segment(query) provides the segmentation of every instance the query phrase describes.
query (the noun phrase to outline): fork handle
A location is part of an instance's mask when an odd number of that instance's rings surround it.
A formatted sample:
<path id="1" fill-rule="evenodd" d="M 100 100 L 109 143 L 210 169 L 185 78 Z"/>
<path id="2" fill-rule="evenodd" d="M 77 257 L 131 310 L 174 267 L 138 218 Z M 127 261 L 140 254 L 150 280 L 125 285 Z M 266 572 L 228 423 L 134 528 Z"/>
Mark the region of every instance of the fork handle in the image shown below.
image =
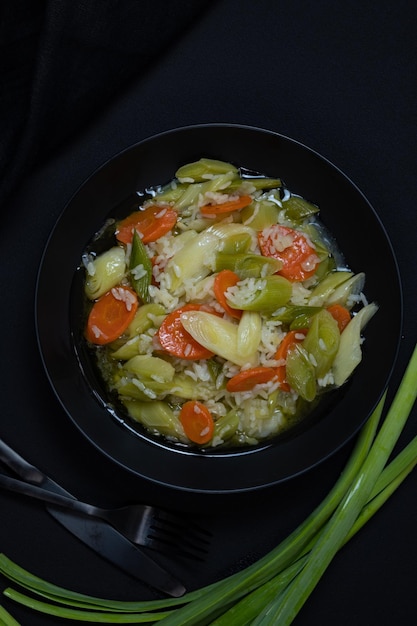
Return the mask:
<path id="1" fill-rule="evenodd" d="M 0 439 L 0 461 L 6 465 L 25 480 L 32 483 L 41 484 L 46 477 L 39 469 L 29 463 L 14 450 L 7 445 L 4 441 Z"/>
<path id="2" fill-rule="evenodd" d="M 66 508 L 66 509 L 96 517 L 100 517 L 100 509 L 92 505 L 55 493 L 42 489 L 42 488 L 11 477 L 0 474 L 0 488 L 31 497 L 44 502 Z"/>

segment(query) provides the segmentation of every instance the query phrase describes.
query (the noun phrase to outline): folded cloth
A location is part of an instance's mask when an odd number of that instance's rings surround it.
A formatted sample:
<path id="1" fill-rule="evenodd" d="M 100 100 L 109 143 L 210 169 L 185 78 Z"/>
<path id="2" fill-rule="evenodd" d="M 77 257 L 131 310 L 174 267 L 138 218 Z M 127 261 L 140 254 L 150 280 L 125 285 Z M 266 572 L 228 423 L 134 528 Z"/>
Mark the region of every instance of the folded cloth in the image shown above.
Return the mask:
<path id="1" fill-rule="evenodd" d="M 142 0 L 138 1 L 98 0 L 15 0 L 3 3 L 0 12 L 0 182 L 0 204 L 15 187 L 19 179 L 38 163 L 44 161 L 66 141 L 106 107 L 112 99 L 143 73 L 182 36 L 210 3 L 206 0 Z"/>

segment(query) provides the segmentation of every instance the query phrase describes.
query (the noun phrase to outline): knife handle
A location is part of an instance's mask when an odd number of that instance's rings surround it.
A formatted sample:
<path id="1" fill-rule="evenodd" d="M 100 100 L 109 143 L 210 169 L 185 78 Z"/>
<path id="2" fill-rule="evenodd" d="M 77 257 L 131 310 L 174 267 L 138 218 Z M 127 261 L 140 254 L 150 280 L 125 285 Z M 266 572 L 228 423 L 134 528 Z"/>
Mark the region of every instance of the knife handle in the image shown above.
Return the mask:
<path id="1" fill-rule="evenodd" d="M 15 451 L 7 445 L 4 441 L 0 439 L 0 460 L 22 478 L 30 483 L 41 484 L 46 477 L 39 469 L 29 463 Z"/>

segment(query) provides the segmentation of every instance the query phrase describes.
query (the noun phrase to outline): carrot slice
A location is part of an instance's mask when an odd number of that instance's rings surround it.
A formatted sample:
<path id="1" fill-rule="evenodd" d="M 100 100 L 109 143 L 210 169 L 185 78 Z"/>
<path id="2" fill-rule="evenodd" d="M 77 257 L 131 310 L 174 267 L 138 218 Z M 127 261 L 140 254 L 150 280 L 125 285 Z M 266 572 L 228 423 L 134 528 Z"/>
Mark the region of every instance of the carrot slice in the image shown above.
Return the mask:
<path id="1" fill-rule="evenodd" d="M 175 225 L 178 217 L 176 211 L 170 207 L 153 205 L 143 210 L 135 211 L 120 222 L 119 223 L 115 232 L 117 240 L 123 243 L 127 244 L 132 242 L 134 230 L 138 231 L 144 244 L 155 241 L 170 231 Z"/>
<path id="2" fill-rule="evenodd" d="M 181 315 L 187 311 L 193 311 L 204 310 L 215 314 L 215 311 L 204 305 L 194 304 L 190 303 L 168 314 L 160 326 L 158 333 L 159 341 L 163 349 L 176 357 L 188 360 L 208 359 L 214 354 L 197 342 L 184 328 L 181 321 Z"/>
<path id="3" fill-rule="evenodd" d="M 302 342 L 308 330 L 300 329 L 302 330 L 294 330 L 287 333 L 281 342 L 275 354 L 275 360 L 285 360 L 290 349 L 297 343 Z M 286 367 L 285 364 L 276 367 L 275 369 L 281 389 L 284 391 L 290 391 L 290 387 L 286 380 Z"/>
<path id="4" fill-rule="evenodd" d="M 277 273 L 294 282 L 302 281 L 314 275 L 319 261 L 314 249 L 311 247 L 306 238 L 301 232 L 279 224 L 273 224 L 258 233 L 258 239 L 260 248 L 263 256 L 276 258 L 283 263 L 283 267 Z"/>
<path id="5" fill-rule="evenodd" d="M 251 196 L 244 195 L 234 200 L 227 201 L 223 203 L 215 204 L 209 204 L 205 205 L 200 208 L 200 213 L 205 216 L 215 216 L 220 214 L 229 213 L 240 209 L 248 205 L 252 202 Z"/>
<path id="6" fill-rule="evenodd" d="M 214 430 L 214 421 L 210 412 L 205 405 L 200 402 L 195 400 L 191 400 L 184 403 L 181 409 L 179 417 L 181 423 L 188 438 L 195 443 L 200 444 L 205 444 L 212 438 Z"/>
<path id="7" fill-rule="evenodd" d="M 134 290 L 128 287 L 119 286 L 112 289 L 95 302 L 90 312 L 88 319 L 85 333 L 86 339 L 92 343 L 99 345 L 104 345 L 113 341 L 120 337 L 127 328 L 133 319 L 138 308 L 138 299 Z"/>
<path id="8" fill-rule="evenodd" d="M 231 270 L 226 269 L 221 271 L 216 275 L 213 286 L 214 295 L 219 303 L 225 311 L 227 313 L 232 317 L 236 319 L 240 319 L 242 315 L 242 310 L 232 308 L 228 304 L 225 293 L 229 287 L 235 286 L 240 279 L 238 275 Z"/>
<path id="9" fill-rule="evenodd" d="M 226 390 L 232 393 L 250 391 L 257 385 L 267 383 L 277 377 L 276 368 L 260 366 L 242 371 L 230 378 L 226 385 Z"/>
<path id="10" fill-rule="evenodd" d="M 339 330 L 342 333 L 351 320 L 351 316 L 349 310 L 343 306 L 339 304 L 335 304 L 327 307 L 327 311 L 331 314 L 338 324 Z"/>

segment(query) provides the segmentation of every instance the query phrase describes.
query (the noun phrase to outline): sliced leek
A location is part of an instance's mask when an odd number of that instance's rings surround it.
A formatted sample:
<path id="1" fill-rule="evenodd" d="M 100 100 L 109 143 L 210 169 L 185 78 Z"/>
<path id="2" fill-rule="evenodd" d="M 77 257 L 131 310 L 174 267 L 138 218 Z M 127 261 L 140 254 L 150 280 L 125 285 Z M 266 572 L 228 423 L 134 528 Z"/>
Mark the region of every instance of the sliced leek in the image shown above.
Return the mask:
<path id="1" fill-rule="evenodd" d="M 148 355 L 136 355 L 124 364 L 124 368 L 125 370 L 134 374 L 140 379 L 150 379 L 159 382 L 164 383 L 172 381 L 175 373 L 175 369 L 173 365 L 167 361 L 161 358 Z"/>
<path id="2" fill-rule="evenodd" d="M 350 309 L 359 301 L 360 301 L 365 282 L 365 273 L 358 273 L 342 283 L 334 289 L 334 290 L 328 297 L 326 301 L 326 305 L 329 305 L 337 303 L 345 306 Z"/>
<path id="3" fill-rule="evenodd" d="M 214 433 L 214 437 L 219 439 L 223 441 L 226 441 L 233 437 L 238 429 L 240 421 L 240 417 L 238 409 L 233 409 L 226 414 L 227 415 L 222 416 L 215 422 Z"/>
<path id="4" fill-rule="evenodd" d="M 237 177 L 238 169 L 230 163 L 218 160 L 205 158 L 202 158 L 197 161 L 183 165 L 176 171 L 175 176 L 179 181 L 194 182 L 202 182 L 213 177 L 230 172 Z"/>
<path id="5" fill-rule="evenodd" d="M 321 378 L 330 370 L 338 350 L 340 342 L 340 333 L 337 322 L 328 311 L 323 310 L 312 317 L 308 332 L 303 342 L 303 346 L 307 352 L 315 370 L 317 378 Z"/>
<path id="6" fill-rule="evenodd" d="M 220 222 L 211 225 L 207 229 L 207 233 L 214 234 L 222 241 L 220 248 L 221 251 L 226 251 L 227 242 L 230 238 L 242 235 L 249 235 L 252 240 L 251 247 L 256 246 L 257 234 L 255 230 L 249 226 L 240 223 L 228 222 Z"/>
<path id="7" fill-rule="evenodd" d="M 126 408 L 133 419 L 141 423 L 156 434 L 160 433 L 168 437 L 173 437 L 178 438 L 184 442 L 186 439 L 182 426 L 178 418 L 166 402 L 161 401 L 145 402 L 130 400 L 123 400 Z"/>
<path id="8" fill-rule="evenodd" d="M 206 182 L 201 182 L 189 185 L 174 204 L 174 208 L 184 215 L 190 214 L 193 208 L 197 208 L 204 197 L 207 197 L 207 202 L 201 202 L 204 204 L 209 204 L 209 196 L 206 195 L 212 193 L 212 194 L 224 192 L 226 193 L 227 189 L 234 177 L 234 172 L 227 172 L 227 173 L 217 176 Z"/>
<path id="9" fill-rule="evenodd" d="M 352 319 L 346 327 L 341 336 L 339 348 L 334 360 L 333 367 L 334 381 L 337 386 L 342 385 L 350 376 L 362 360 L 362 350 L 361 346 L 362 342 L 361 333 L 365 326 L 377 311 L 378 307 L 375 303 L 371 303 L 360 310 Z"/>
<path id="10" fill-rule="evenodd" d="M 301 305 L 287 305 L 275 313 L 274 318 L 289 326 L 290 330 L 294 330 L 308 328 L 310 323 L 311 318 L 322 310 L 322 307 L 316 307 Z"/>
<path id="11" fill-rule="evenodd" d="M 243 208 L 241 212 L 242 222 L 246 225 L 251 227 L 258 231 L 262 230 L 270 225 L 277 223 L 281 208 L 274 202 L 266 200 L 259 201 L 256 201 Z"/>
<path id="12" fill-rule="evenodd" d="M 282 183 L 281 179 L 275 178 L 270 178 L 261 176 L 257 177 L 247 176 L 246 175 L 241 179 L 236 180 L 231 184 L 231 188 L 233 189 L 241 187 L 245 188 L 249 187 L 252 191 L 254 190 L 258 191 L 282 188 Z"/>
<path id="13" fill-rule="evenodd" d="M 200 280 L 211 273 L 214 259 L 214 255 L 219 245 L 219 237 L 215 234 L 206 230 L 189 240 L 169 261 L 165 271 L 170 277 L 171 289 L 174 294 L 180 294 L 184 292 L 184 283 L 191 280 L 195 281 Z"/>
<path id="14" fill-rule="evenodd" d="M 124 361 L 130 359 L 138 354 L 140 350 L 140 337 L 141 336 L 137 335 L 132 338 L 128 340 L 119 347 L 110 353 L 111 358 L 118 360 Z"/>
<path id="15" fill-rule="evenodd" d="M 314 367 L 306 350 L 299 343 L 289 351 L 286 362 L 286 375 L 287 381 L 293 390 L 295 390 L 306 402 L 311 402 L 315 399 L 317 391 L 316 377 Z"/>
<path id="16" fill-rule="evenodd" d="M 249 363 L 255 365 L 255 360 L 249 362 L 247 357 L 241 355 L 238 349 L 238 326 L 234 323 L 207 312 L 203 311 L 192 311 L 181 314 L 181 322 L 188 333 L 200 344 L 215 354 L 239 366 L 243 366 Z"/>
<path id="17" fill-rule="evenodd" d="M 313 290 L 309 298 L 309 305 L 314 306 L 323 306 L 334 292 L 337 288 L 353 276 L 352 272 L 345 270 L 337 270 L 326 275 Z"/>
<path id="18" fill-rule="evenodd" d="M 271 257 L 265 257 L 255 254 L 241 253 L 229 254 L 222 252 L 218 252 L 215 257 L 215 270 L 220 271 L 224 269 L 229 269 L 235 272 L 241 278 L 259 278 L 277 273 L 282 267 L 282 261 Z"/>
<path id="19" fill-rule="evenodd" d="M 115 383 L 115 387 L 120 397 L 123 398 L 137 399 L 143 401 L 155 400 L 159 397 L 166 397 L 179 398 L 183 400 L 194 399 L 200 399 L 209 400 L 215 391 L 214 387 L 208 384 L 197 384 L 192 378 L 182 373 L 174 375 L 173 379 L 168 382 L 161 382 L 151 379 L 143 379 L 123 377 Z"/>
<path id="20" fill-rule="evenodd" d="M 233 290 L 229 289 L 227 293 L 227 300 L 230 306 L 234 308 L 249 311 L 256 311 L 266 313 L 271 313 L 283 306 L 290 300 L 292 293 L 292 284 L 282 276 L 272 275 L 259 280 L 254 283 L 248 282 L 253 279 L 242 280 Z"/>
<path id="21" fill-rule="evenodd" d="M 244 311 L 238 325 L 237 342 L 237 351 L 243 358 L 250 362 L 254 362 L 256 359 L 256 355 L 261 341 L 262 329 L 262 320 L 260 315 L 258 312 Z"/>
<path id="22" fill-rule="evenodd" d="M 237 232 L 239 233 L 232 234 L 224 239 L 221 244 L 221 252 L 228 255 L 232 254 L 232 255 L 236 254 L 247 253 L 251 247 L 252 241 L 252 237 L 250 233 L 246 232 Z"/>
<path id="23" fill-rule="evenodd" d="M 111 248 L 87 263 L 87 273 L 85 283 L 85 292 L 87 297 L 92 300 L 99 298 L 111 289 L 120 283 L 124 277 L 126 272 L 126 257 L 124 248 L 117 246 Z"/>
<path id="24" fill-rule="evenodd" d="M 294 195 L 290 195 L 287 200 L 283 201 L 282 206 L 286 216 L 289 220 L 294 221 L 301 221 L 308 217 L 315 214 L 319 212 L 319 208 L 315 205 L 309 202 L 303 198 L 299 196 Z"/>
<path id="25" fill-rule="evenodd" d="M 154 326 L 155 327 L 160 324 L 166 312 L 164 307 L 162 305 L 155 303 L 148 303 L 139 307 L 132 322 L 127 329 L 127 333 L 130 338 L 134 337 L 145 332 Z"/>

